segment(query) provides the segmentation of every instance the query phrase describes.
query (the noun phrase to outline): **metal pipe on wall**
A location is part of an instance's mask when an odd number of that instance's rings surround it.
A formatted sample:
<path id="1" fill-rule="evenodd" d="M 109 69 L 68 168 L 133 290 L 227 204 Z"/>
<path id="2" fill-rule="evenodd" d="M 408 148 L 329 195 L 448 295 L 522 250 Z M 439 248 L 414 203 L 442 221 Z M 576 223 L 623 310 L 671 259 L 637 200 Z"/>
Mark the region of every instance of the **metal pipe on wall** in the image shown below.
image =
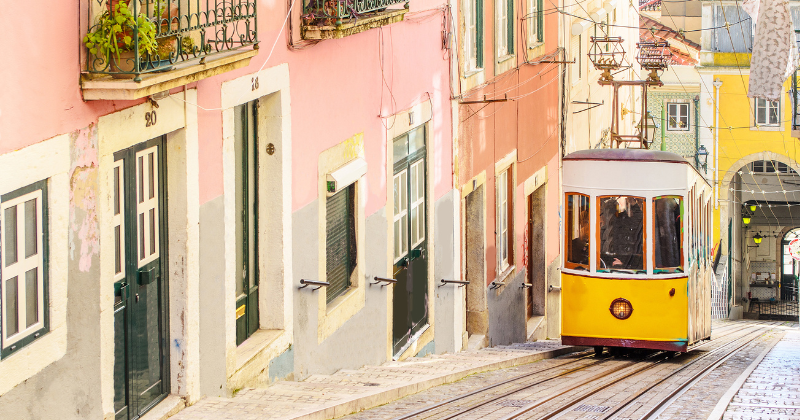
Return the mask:
<path id="1" fill-rule="evenodd" d="M 715 203 L 715 209 L 719 209 L 719 168 L 718 170 L 719 162 L 719 120 L 720 116 L 719 103 L 720 90 L 723 82 L 719 79 L 716 79 L 713 83 L 715 90 L 715 111 L 716 115 L 715 118 L 714 137 L 715 135 L 714 144 L 714 158 L 715 162 L 714 167 L 714 181 Z"/>

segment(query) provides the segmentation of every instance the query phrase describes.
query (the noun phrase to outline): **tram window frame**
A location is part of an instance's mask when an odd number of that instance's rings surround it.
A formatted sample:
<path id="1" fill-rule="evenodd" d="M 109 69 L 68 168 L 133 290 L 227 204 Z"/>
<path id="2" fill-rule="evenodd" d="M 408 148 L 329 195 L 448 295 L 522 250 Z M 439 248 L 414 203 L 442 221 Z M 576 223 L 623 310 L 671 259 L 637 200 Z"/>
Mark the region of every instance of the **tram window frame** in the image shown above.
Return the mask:
<path id="1" fill-rule="evenodd" d="M 623 274 L 646 275 L 648 270 L 647 251 L 647 226 L 648 222 L 647 211 L 647 198 L 638 196 L 626 195 L 604 195 L 602 196 L 597 196 L 597 204 L 595 228 L 595 238 L 597 262 L 596 272 L 608 274 L 612 273 Z M 602 208 L 602 199 L 623 197 L 636 199 L 641 203 L 642 221 L 642 252 L 641 254 L 642 268 L 619 268 L 615 269 L 611 268 L 601 268 L 600 265 L 603 261 L 602 256 L 602 250 L 603 246 L 601 234 L 602 230 L 600 224 L 602 220 L 601 214 Z"/>
<path id="2" fill-rule="evenodd" d="M 654 239 L 652 260 L 653 274 L 657 275 L 683 273 L 685 264 L 684 253 L 684 231 L 683 224 L 685 217 L 684 197 L 677 195 L 664 195 L 662 196 L 656 196 L 652 198 L 653 214 L 653 225 Z M 670 266 L 660 267 L 656 258 L 657 254 L 656 245 L 660 243 L 657 236 L 660 231 L 658 223 L 659 221 L 656 210 L 657 206 L 656 201 L 663 199 L 678 199 L 680 221 L 678 223 L 678 232 L 679 236 L 678 243 L 679 266 Z"/>
<path id="3" fill-rule="evenodd" d="M 580 193 L 570 192 L 565 193 L 565 238 L 565 248 L 564 268 L 571 269 L 590 271 L 591 263 L 591 254 L 590 250 L 591 244 L 591 217 L 590 213 L 591 209 L 591 203 L 589 195 Z M 586 263 L 571 261 L 573 241 L 582 239 L 585 228 Z M 573 238 L 571 234 L 573 230 L 573 212 L 570 200 L 573 197 L 580 197 L 578 204 L 578 235 Z M 582 223 L 581 217 L 584 218 Z"/>

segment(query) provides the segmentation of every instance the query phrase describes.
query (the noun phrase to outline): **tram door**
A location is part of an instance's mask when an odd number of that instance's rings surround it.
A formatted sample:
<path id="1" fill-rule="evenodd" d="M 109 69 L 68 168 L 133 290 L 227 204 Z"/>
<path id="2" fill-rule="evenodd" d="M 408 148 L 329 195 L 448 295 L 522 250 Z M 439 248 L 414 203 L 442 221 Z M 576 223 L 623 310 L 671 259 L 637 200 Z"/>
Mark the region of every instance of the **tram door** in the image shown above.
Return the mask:
<path id="1" fill-rule="evenodd" d="M 393 140 L 394 171 L 393 182 L 394 205 L 393 226 L 394 231 L 393 278 L 397 280 L 393 292 L 393 355 L 401 353 L 414 335 L 427 325 L 428 316 L 427 305 L 427 275 L 428 271 L 426 211 L 425 201 L 426 193 L 426 156 L 425 126 L 423 125 Z"/>
<path id="2" fill-rule="evenodd" d="M 164 138 L 163 136 L 115 153 L 115 164 L 111 177 L 112 181 L 115 264 L 115 288 L 114 324 L 115 342 L 114 375 L 114 400 L 116 419 L 136 419 L 166 395 L 168 388 L 168 351 L 165 338 L 165 319 L 167 312 L 167 272 L 165 268 L 166 237 L 164 155 Z"/>
<path id="3" fill-rule="evenodd" d="M 528 261 L 528 282 L 533 286 L 526 289 L 527 293 L 527 318 L 545 315 L 546 280 L 544 231 L 545 227 L 545 191 L 544 187 L 540 187 L 528 196 L 528 224 L 527 229 L 528 253 L 527 257 Z"/>

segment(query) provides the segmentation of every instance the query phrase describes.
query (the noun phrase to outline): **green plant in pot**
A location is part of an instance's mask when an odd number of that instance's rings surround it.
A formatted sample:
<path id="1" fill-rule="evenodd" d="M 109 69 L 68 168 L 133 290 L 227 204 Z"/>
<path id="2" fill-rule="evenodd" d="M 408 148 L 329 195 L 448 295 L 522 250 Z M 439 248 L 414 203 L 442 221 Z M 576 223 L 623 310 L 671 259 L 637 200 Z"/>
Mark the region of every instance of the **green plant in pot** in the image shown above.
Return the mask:
<path id="1" fill-rule="evenodd" d="M 85 37 L 83 41 L 89 52 L 98 58 L 104 60 L 103 68 L 108 64 L 113 72 L 135 72 L 135 41 L 133 37 L 135 30 L 138 35 L 138 50 L 140 58 L 149 56 L 153 56 L 157 53 L 158 45 L 156 41 L 156 26 L 143 14 L 134 17 L 131 9 L 125 1 L 119 1 L 109 10 L 104 11 L 99 17 L 97 23 Z"/>

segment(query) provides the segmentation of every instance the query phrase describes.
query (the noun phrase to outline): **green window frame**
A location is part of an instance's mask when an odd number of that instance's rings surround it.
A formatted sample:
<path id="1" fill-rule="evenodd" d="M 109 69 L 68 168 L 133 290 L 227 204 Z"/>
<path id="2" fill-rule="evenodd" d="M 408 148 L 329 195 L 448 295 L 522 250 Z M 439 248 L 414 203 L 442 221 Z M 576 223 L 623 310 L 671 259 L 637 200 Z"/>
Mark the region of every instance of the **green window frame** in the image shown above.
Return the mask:
<path id="1" fill-rule="evenodd" d="M 347 291 L 352 286 L 352 277 L 357 264 L 356 219 L 356 187 L 355 182 L 326 199 L 326 281 L 330 284 L 326 288 L 326 303 L 330 302 Z"/>
<path id="2" fill-rule="evenodd" d="M 505 57 L 514 54 L 514 0 L 505 0 L 505 5 L 502 0 L 498 0 L 497 4 L 496 19 L 497 35 L 496 50 L 497 58 Z"/>
<path id="3" fill-rule="evenodd" d="M 43 180 L 0 196 L 0 359 L 7 357 L 39 338 L 49 331 L 48 267 L 49 261 L 47 180 Z"/>
<path id="4" fill-rule="evenodd" d="M 544 36 L 543 32 L 544 26 L 543 0 L 528 0 L 528 7 L 527 24 L 528 22 L 527 33 L 528 43 L 529 47 L 533 47 L 544 42 Z"/>
<path id="5" fill-rule="evenodd" d="M 465 50 L 465 65 L 464 72 L 470 72 L 483 68 L 483 28 L 484 24 L 483 19 L 483 0 L 469 0 L 464 2 L 465 36 L 464 46 Z"/>

